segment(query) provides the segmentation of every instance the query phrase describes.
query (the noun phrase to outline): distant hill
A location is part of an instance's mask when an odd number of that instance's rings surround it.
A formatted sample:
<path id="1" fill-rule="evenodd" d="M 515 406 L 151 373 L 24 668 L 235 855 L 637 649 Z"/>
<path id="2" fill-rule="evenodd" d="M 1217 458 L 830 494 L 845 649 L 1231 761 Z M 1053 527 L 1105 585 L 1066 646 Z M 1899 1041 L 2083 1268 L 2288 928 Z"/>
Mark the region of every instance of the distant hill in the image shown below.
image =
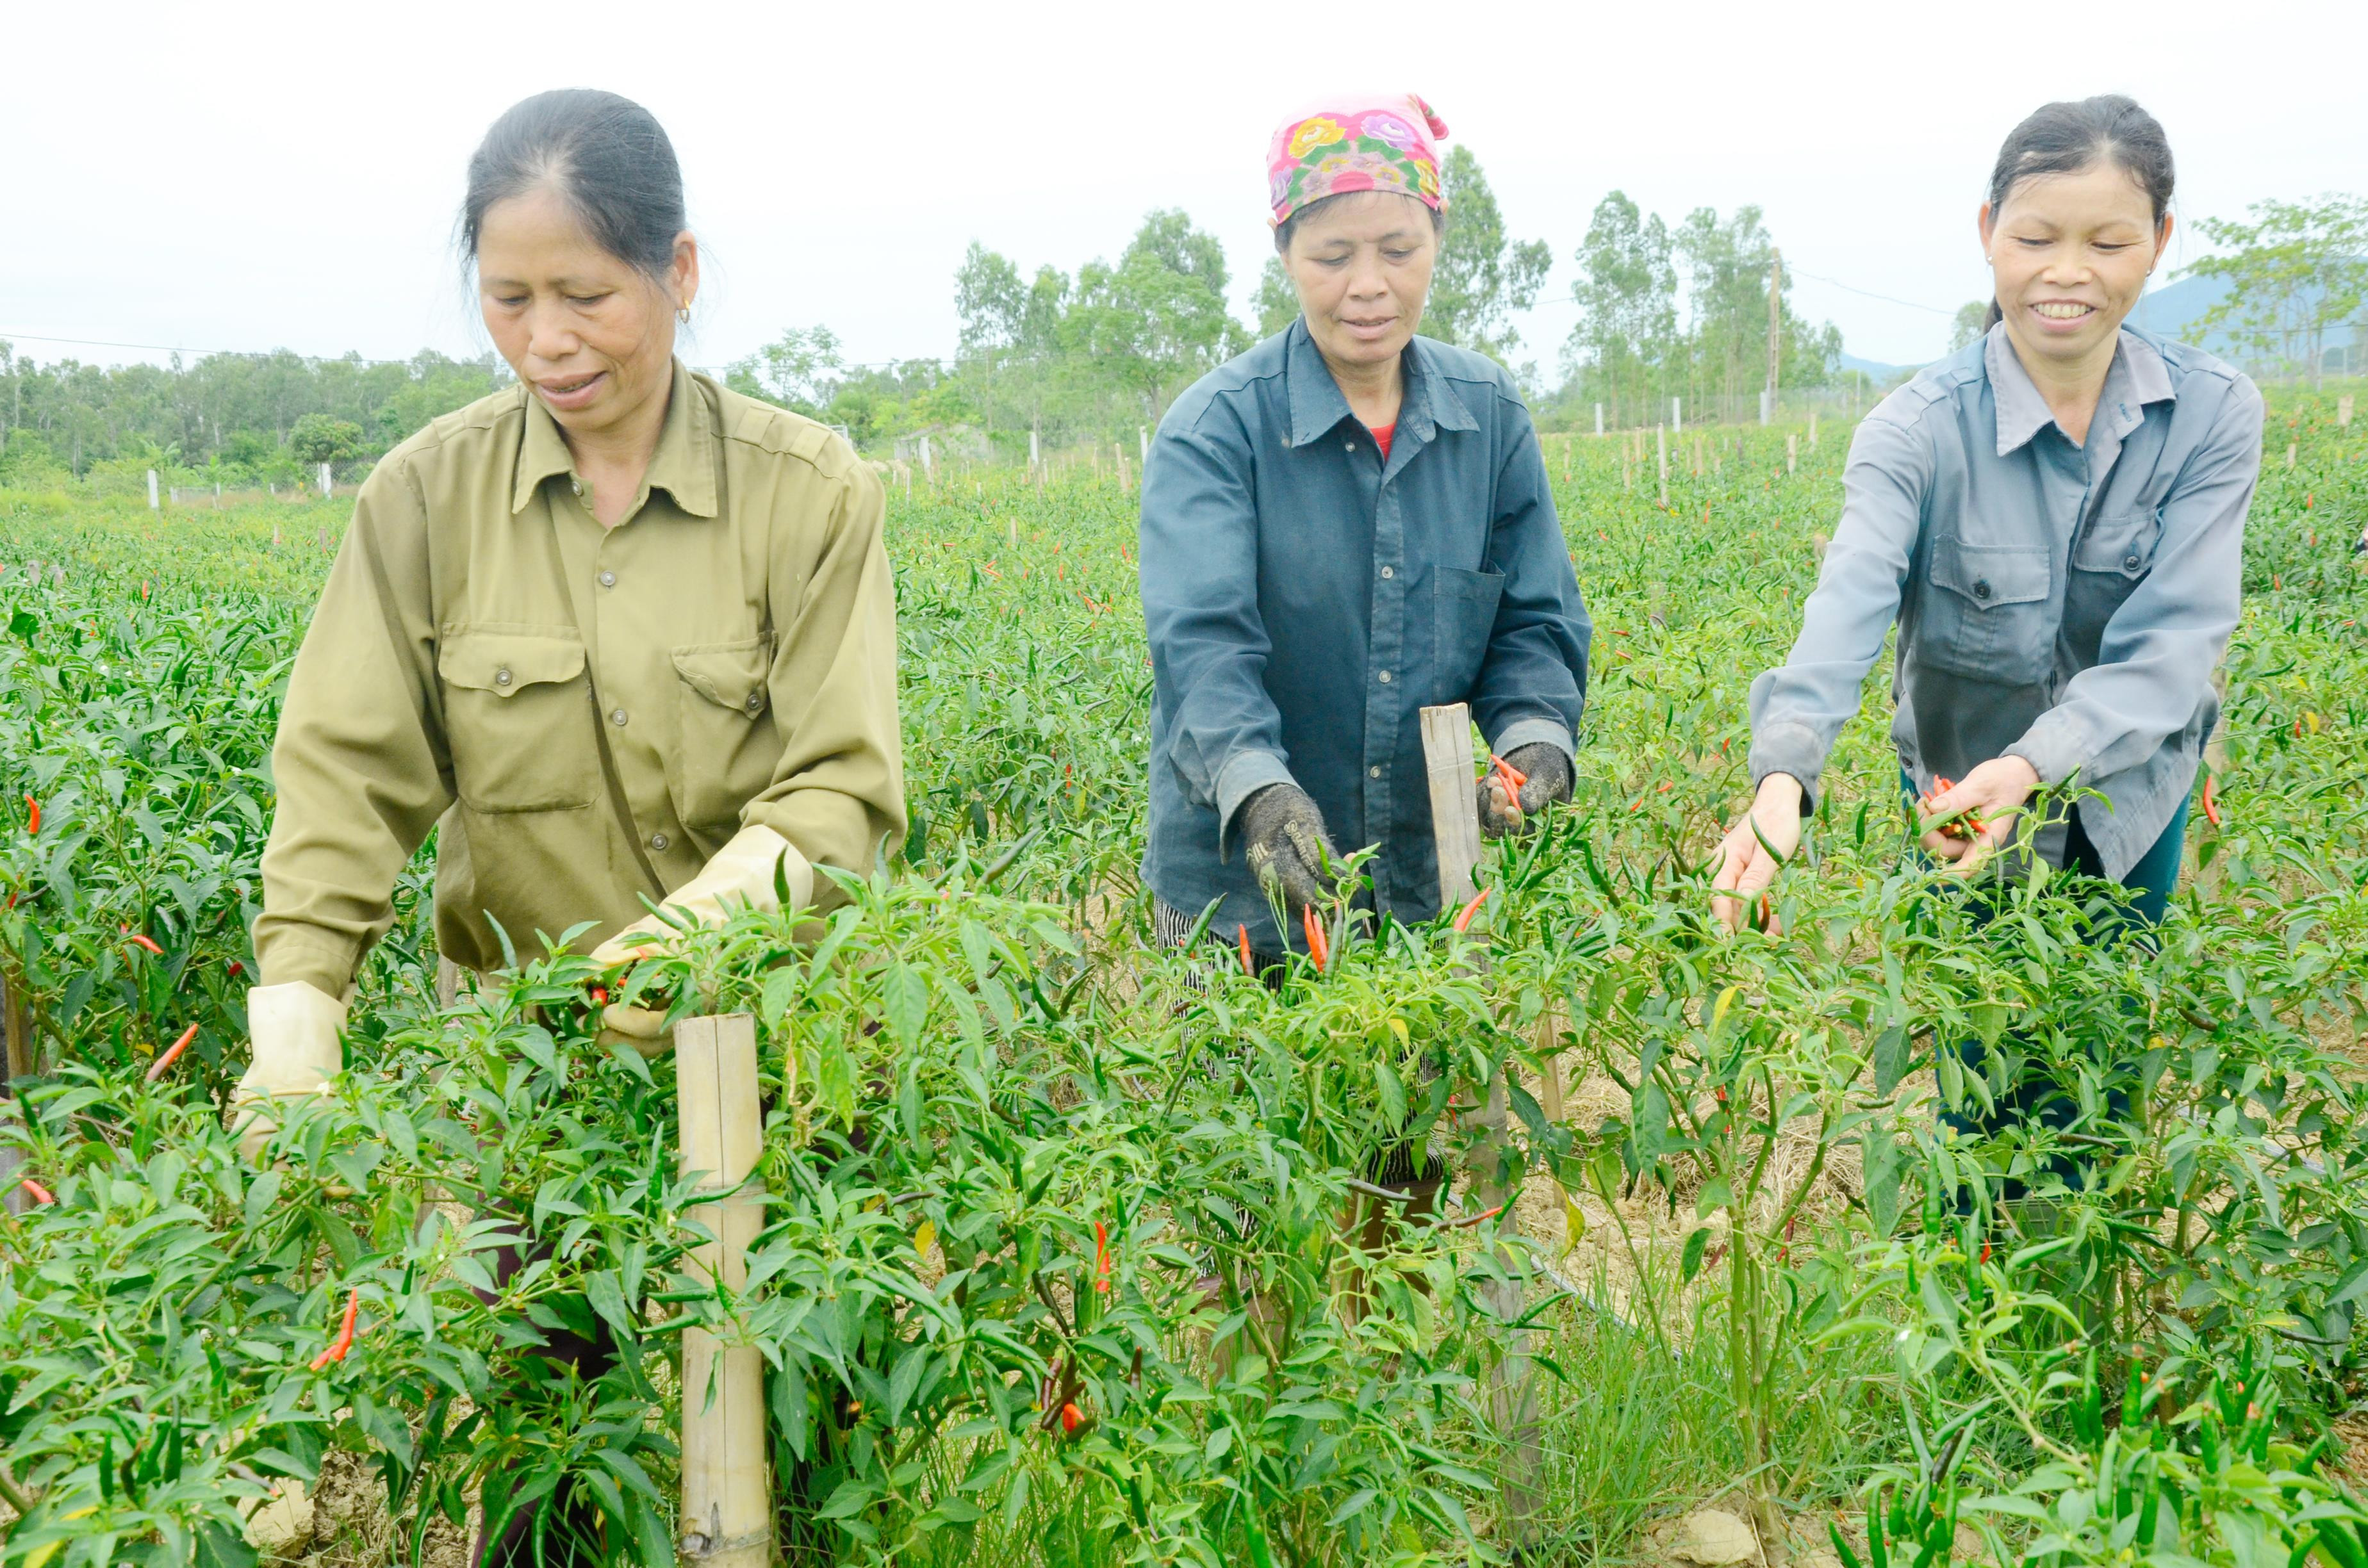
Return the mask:
<path id="1" fill-rule="evenodd" d="M 2190 276 L 2179 278 L 2146 292 L 2129 318 L 2129 324 L 2156 335 L 2192 344 L 2240 363 L 2248 358 L 2222 328 L 2199 335 L 2195 324 L 2226 297 L 2230 288 L 2222 278 Z M 2328 373 L 2336 373 L 2354 362 L 2368 370 L 2368 339 L 2355 326 L 2330 328 L 2326 342 Z M 1844 352 L 1839 361 L 1840 369 L 1861 371 L 1881 385 L 1922 367 L 1896 366 L 1867 359 Z"/>
<path id="2" fill-rule="evenodd" d="M 1839 368 L 1845 371 L 1857 371 L 1865 375 L 1878 385 L 1886 385 L 1897 378 L 1921 367 L 1894 365 L 1864 358 L 1844 351 L 1839 358 Z"/>
<path id="3" fill-rule="evenodd" d="M 2199 335 L 2196 324 L 2203 316 L 2228 296 L 2228 285 L 2221 278 L 2189 276 L 2175 280 L 2146 293 L 2130 317 L 2130 324 L 2157 335 L 2192 344 L 2240 363 L 2250 357 L 2235 345 L 2224 328 Z M 2368 343 L 2361 343 L 2356 326 L 2330 328 L 2326 336 L 2327 368 L 2332 373 L 2351 363 L 2356 355 L 2368 366 Z"/>

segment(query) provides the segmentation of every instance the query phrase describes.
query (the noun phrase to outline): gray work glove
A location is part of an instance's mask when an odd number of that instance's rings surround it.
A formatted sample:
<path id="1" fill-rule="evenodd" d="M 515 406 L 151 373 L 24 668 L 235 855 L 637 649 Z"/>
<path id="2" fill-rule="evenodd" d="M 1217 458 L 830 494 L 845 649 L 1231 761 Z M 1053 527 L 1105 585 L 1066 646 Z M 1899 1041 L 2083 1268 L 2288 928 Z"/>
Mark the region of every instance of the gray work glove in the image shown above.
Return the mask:
<path id="1" fill-rule="evenodd" d="M 1574 780 L 1571 758 L 1553 743 L 1536 742 L 1517 748 L 1502 759 L 1525 778 L 1516 797 L 1507 790 L 1502 775 L 1494 767 L 1476 783 L 1476 806 L 1482 836 L 1492 839 L 1532 830 L 1547 806 L 1570 801 Z"/>
<path id="2" fill-rule="evenodd" d="M 1328 841 L 1320 811 L 1311 798 L 1293 783 L 1269 784 L 1252 795 L 1239 808 L 1236 820 L 1247 864 L 1269 896 L 1280 896 L 1293 915 L 1331 894 L 1336 880 L 1328 869 L 1339 858 Z"/>

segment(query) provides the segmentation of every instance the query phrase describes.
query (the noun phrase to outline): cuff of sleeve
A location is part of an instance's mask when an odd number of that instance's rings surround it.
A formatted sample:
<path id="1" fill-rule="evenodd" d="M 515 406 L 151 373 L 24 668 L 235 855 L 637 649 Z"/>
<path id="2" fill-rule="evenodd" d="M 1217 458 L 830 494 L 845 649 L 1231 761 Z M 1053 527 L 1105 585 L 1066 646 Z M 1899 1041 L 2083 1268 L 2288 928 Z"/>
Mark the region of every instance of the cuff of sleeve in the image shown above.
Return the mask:
<path id="1" fill-rule="evenodd" d="M 331 937 L 312 938 L 284 931 L 257 951 L 258 986 L 264 987 L 302 981 L 332 999 L 343 998 L 351 988 L 357 957 L 347 945 Z"/>
<path id="2" fill-rule="evenodd" d="M 1243 750 L 1227 760 L 1217 775 L 1215 794 L 1219 823 L 1219 849 L 1221 860 L 1225 857 L 1231 828 L 1239 808 L 1251 795 L 1275 783 L 1295 783 L 1283 759 L 1271 752 Z"/>
<path id="3" fill-rule="evenodd" d="M 1575 741 L 1569 729 L 1559 719 L 1538 717 L 1516 721 L 1491 739 L 1491 749 L 1497 756 L 1508 756 L 1523 746 L 1537 744 L 1552 744 L 1567 757 L 1575 760 Z"/>
<path id="4" fill-rule="evenodd" d="M 2089 760 L 2089 749 L 2076 719 L 2059 708 L 2043 714 L 2003 755 L 2021 757 L 2032 767 L 2043 785 L 2056 786 L 2074 774 Z"/>
<path id="5" fill-rule="evenodd" d="M 1748 756 L 1754 790 L 1770 775 L 1781 773 L 1793 777 L 1803 787 L 1802 811 L 1804 815 L 1815 812 L 1818 783 L 1825 756 L 1815 733 L 1807 725 L 1777 722 L 1756 733 Z"/>

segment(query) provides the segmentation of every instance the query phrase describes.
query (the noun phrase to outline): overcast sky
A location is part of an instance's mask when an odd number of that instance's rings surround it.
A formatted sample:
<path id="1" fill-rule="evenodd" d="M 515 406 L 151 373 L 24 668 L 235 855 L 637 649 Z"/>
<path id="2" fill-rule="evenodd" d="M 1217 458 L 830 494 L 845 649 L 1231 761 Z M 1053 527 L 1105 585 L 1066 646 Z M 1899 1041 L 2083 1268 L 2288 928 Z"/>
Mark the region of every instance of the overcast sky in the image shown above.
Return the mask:
<path id="1" fill-rule="evenodd" d="M 0 335 L 42 360 L 162 358 L 48 338 L 402 358 L 423 346 L 472 354 L 486 345 L 450 246 L 466 158 L 488 122 L 513 100 L 553 85 L 601 85 L 647 104 L 673 135 L 711 268 L 689 358 L 721 364 L 793 325 L 828 324 L 855 361 L 951 352 L 951 274 L 973 238 L 1032 268 L 1117 255 L 1146 210 L 1178 205 L 1226 244 L 1242 310 L 1268 245 L 1262 153 L 1281 112 L 1337 85 L 1400 85 L 1422 94 L 1484 164 L 1515 238 L 1545 237 L 1557 261 L 1521 350 L 1551 369 L 1572 322 L 1570 258 L 1597 200 L 1615 187 L 1673 222 L 1691 208 L 1759 202 L 1797 281 L 1796 308 L 1839 324 L 1850 352 L 1891 363 L 1923 362 L 1945 347 L 1949 312 L 1986 286 L 1972 216 L 1998 143 L 2017 119 L 2046 98 L 2127 90 L 2164 119 L 2178 156 L 2185 216 L 2234 215 L 2259 198 L 2368 191 L 2368 4 L 1814 6 L 1780 4 L 1299 5 L 1183 0 L 1147 5 L 472 5 L 323 6 L 10 6 L 0 125 Z"/>

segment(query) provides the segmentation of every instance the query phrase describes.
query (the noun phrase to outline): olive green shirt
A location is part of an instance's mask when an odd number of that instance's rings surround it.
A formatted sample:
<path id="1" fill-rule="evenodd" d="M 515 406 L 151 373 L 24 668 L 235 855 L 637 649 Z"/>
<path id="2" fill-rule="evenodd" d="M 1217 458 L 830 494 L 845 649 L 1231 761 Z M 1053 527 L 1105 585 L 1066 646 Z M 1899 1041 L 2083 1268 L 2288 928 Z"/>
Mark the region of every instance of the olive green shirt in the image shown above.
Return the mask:
<path id="1" fill-rule="evenodd" d="M 481 971 L 504 961 L 495 920 L 523 960 L 580 922 L 598 923 L 574 941 L 582 952 L 689 879 L 745 824 L 774 828 L 816 865 L 869 871 L 882 840 L 905 828 L 892 577 L 882 544 L 883 491 L 874 472 L 827 427 L 730 392 L 677 363 L 666 420 L 636 505 L 613 528 L 596 522 L 559 429 L 543 405 L 517 386 L 444 416 L 387 455 L 366 483 L 290 676 L 272 758 L 279 795 L 254 939 L 264 984 L 301 980 L 336 995 L 391 921 L 394 879 L 431 829 L 438 826 L 435 921 L 442 954 Z"/>

